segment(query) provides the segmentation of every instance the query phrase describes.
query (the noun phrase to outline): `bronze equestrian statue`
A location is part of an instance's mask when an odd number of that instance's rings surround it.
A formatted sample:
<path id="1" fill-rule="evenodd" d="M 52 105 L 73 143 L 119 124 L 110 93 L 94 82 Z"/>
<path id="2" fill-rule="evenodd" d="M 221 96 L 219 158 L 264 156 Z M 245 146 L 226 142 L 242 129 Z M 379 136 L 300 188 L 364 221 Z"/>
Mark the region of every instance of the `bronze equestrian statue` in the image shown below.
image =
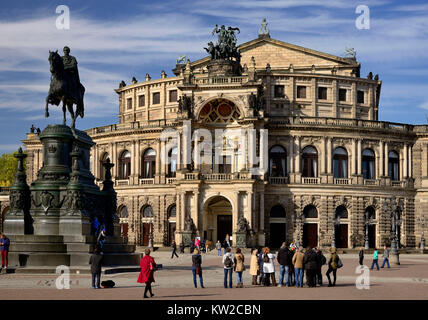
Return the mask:
<path id="1" fill-rule="evenodd" d="M 72 122 L 71 128 L 75 129 L 75 121 L 79 115 L 82 119 L 84 116 L 84 104 L 83 100 L 85 89 L 80 80 L 77 65 L 77 61 L 74 56 L 69 55 L 70 51 L 69 47 L 64 47 L 64 55 L 62 58 L 58 53 L 58 51 L 53 52 L 49 51 L 49 58 L 51 78 L 49 93 L 46 99 L 45 117 L 49 117 L 48 104 L 56 105 L 58 106 L 62 100 L 63 106 L 63 125 L 66 125 L 66 106 L 71 116 Z M 76 112 L 73 111 L 73 105 L 76 104 Z"/>

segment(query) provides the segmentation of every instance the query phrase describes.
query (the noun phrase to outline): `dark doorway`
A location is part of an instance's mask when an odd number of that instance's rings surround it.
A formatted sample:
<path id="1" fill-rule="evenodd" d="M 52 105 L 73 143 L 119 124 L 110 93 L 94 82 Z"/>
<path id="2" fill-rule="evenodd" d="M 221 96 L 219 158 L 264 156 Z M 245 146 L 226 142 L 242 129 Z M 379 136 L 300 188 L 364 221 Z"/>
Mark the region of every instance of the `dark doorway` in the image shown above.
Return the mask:
<path id="1" fill-rule="evenodd" d="M 286 224 L 284 223 L 270 223 L 270 247 L 273 248 L 280 248 L 282 243 L 286 241 Z"/>
<path id="2" fill-rule="evenodd" d="M 143 235 L 142 244 L 143 246 L 147 246 L 149 243 L 150 225 L 150 223 L 143 223 Z M 152 233 L 153 231 L 153 224 L 151 224 L 152 226 Z"/>
<path id="3" fill-rule="evenodd" d="M 372 224 L 371 223 L 368 227 L 369 246 L 369 248 L 375 248 L 376 246 L 376 225 Z"/>
<path id="4" fill-rule="evenodd" d="M 221 242 L 225 241 L 226 235 L 227 234 L 232 235 L 232 216 L 230 215 L 218 215 L 217 218 L 217 239 Z"/>
<path id="5" fill-rule="evenodd" d="M 348 248 L 348 225 L 346 224 L 338 224 L 340 225 L 335 225 L 335 236 L 336 248 Z"/>
<path id="6" fill-rule="evenodd" d="M 312 247 L 316 247 L 318 243 L 318 224 L 316 223 L 305 223 L 303 227 L 303 247 L 305 248 L 309 246 Z"/>
<path id="7" fill-rule="evenodd" d="M 171 222 L 169 223 L 168 234 L 168 239 L 169 241 L 168 245 L 171 245 L 174 240 L 175 240 L 176 224 L 175 222 Z"/>
<path id="8" fill-rule="evenodd" d="M 120 223 L 121 231 L 121 236 L 125 239 L 129 238 L 128 237 L 128 223 L 122 223 L 121 225 Z"/>

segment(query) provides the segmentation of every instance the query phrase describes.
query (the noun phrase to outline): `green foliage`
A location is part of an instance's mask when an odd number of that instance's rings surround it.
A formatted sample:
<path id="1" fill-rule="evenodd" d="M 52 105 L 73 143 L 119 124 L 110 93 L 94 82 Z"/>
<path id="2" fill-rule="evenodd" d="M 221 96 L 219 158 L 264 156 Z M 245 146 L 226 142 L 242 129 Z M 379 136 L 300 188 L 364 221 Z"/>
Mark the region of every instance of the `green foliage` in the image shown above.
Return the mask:
<path id="1" fill-rule="evenodd" d="M 17 160 L 13 155 L 18 152 L 12 152 L 14 153 L 4 154 L 0 156 L 0 187 L 8 187 L 12 185 L 14 181 L 14 177 L 17 170 Z M 25 166 L 25 161 L 24 164 Z"/>

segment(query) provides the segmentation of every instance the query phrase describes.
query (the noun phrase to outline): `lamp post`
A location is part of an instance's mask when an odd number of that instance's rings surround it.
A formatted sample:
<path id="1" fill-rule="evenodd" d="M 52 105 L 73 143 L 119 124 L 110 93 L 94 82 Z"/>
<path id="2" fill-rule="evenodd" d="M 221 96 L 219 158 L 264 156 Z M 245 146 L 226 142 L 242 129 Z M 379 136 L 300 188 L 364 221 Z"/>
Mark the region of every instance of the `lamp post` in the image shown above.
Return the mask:
<path id="1" fill-rule="evenodd" d="M 420 250 L 423 252 L 425 250 L 425 246 L 424 229 L 424 224 L 425 220 L 424 218 L 424 214 L 422 214 L 422 216 L 418 218 L 418 222 L 420 223 L 422 230 L 421 235 Z"/>
<path id="2" fill-rule="evenodd" d="M 365 244 L 364 248 L 367 250 L 368 250 L 370 245 L 369 240 L 369 226 L 371 222 L 369 217 L 369 213 L 367 210 L 365 213 L 365 223 L 364 221 L 365 227 Z"/>
<path id="3" fill-rule="evenodd" d="M 340 224 L 340 218 L 338 215 L 337 217 L 333 219 L 333 234 L 331 246 L 332 248 L 336 248 L 336 226 Z"/>
<path id="4" fill-rule="evenodd" d="M 392 265 L 400 265 L 399 257 L 398 238 L 398 228 L 401 224 L 400 213 L 402 209 L 400 204 L 396 205 L 395 199 L 392 199 L 391 202 L 391 208 L 390 206 L 391 212 L 391 258 L 390 260 Z"/>
<path id="5" fill-rule="evenodd" d="M 153 248 L 153 238 L 152 225 L 152 221 L 150 221 L 149 237 L 149 242 L 148 246 L 149 248 Z"/>

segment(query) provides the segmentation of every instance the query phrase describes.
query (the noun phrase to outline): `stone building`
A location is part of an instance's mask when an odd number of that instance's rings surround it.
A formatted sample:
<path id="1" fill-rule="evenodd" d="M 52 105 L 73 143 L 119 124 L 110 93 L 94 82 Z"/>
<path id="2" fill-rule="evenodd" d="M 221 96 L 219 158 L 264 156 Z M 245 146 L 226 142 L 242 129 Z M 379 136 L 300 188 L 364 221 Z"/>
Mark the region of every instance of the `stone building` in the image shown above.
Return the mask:
<path id="1" fill-rule="evenodd" d="M 100 184 L 102 180 L 102 162 L 109 158 L 116 164 L 113 171 L 122 231 L 130 243 L 146 246 L 151 235 L 155 246 L 168 246 L 174 238 L 177 243 L 197 234 L 212 241 L 223 240 L 226 234 L 232 235 L 232 243 L 236 244 L 240 235 L 247 246 L 266 245 L 277 247 L 285 240 L 307 245 L 330 246 L 334 239 L 337 247 L 348 248 L 364 246 L 366 239 L 372 247 L 390 243 L 391 225 L 391 203 L 397 203 L 401 209 L 399 235 L 401 246 L 412 248 L 419 246 L 421 235 L 420 219 L 428 207 L 428 127 L 378 121 L 381 82 L 377 76 L 360 77 L 360 64 L 354 56 L 344 58 L 276 40 L 265 33 L 239 46 L 241 71 L 238 75 L 217 70 L 210 57 L 191 62 L 177 64 L 170 78 L 162 71 L 160 79 L 153 79 L 147 74 L 144 81 L 133 80 L 128 86 L 124 82 L 115 90 L 119 98 L 119 123 L 90 129 L 86 131 L 96 143 L 91 152 L 91 169 Z M 246 132 L 242 137 L 232 138 L 226 133 L 217 143 L 224 152 L 219 163 L 210 164 L 206 159 L 212 156 L 197 129 L 212 133 L 217 129 L 256 129 L 254 142 Z M 42 151 L 37 135 L 29 133 L 24 141 L 28 153 L 27 172 L 29 182 L 36 179 L 37 170 L 41 167 Z M 242 150 L 248 150 L 253 141 L 259 162 L 254 165 Z M 161 134 L 174 128 L 179 138 L 163 141 Z M 267 173 L 256 175 L 251 169 L 267 167 Z M 160 159 L 163 147 L 168 155 L 169 164 Z M 190 141 L 184 137 L 189 127 L 193 135 Z"/>

